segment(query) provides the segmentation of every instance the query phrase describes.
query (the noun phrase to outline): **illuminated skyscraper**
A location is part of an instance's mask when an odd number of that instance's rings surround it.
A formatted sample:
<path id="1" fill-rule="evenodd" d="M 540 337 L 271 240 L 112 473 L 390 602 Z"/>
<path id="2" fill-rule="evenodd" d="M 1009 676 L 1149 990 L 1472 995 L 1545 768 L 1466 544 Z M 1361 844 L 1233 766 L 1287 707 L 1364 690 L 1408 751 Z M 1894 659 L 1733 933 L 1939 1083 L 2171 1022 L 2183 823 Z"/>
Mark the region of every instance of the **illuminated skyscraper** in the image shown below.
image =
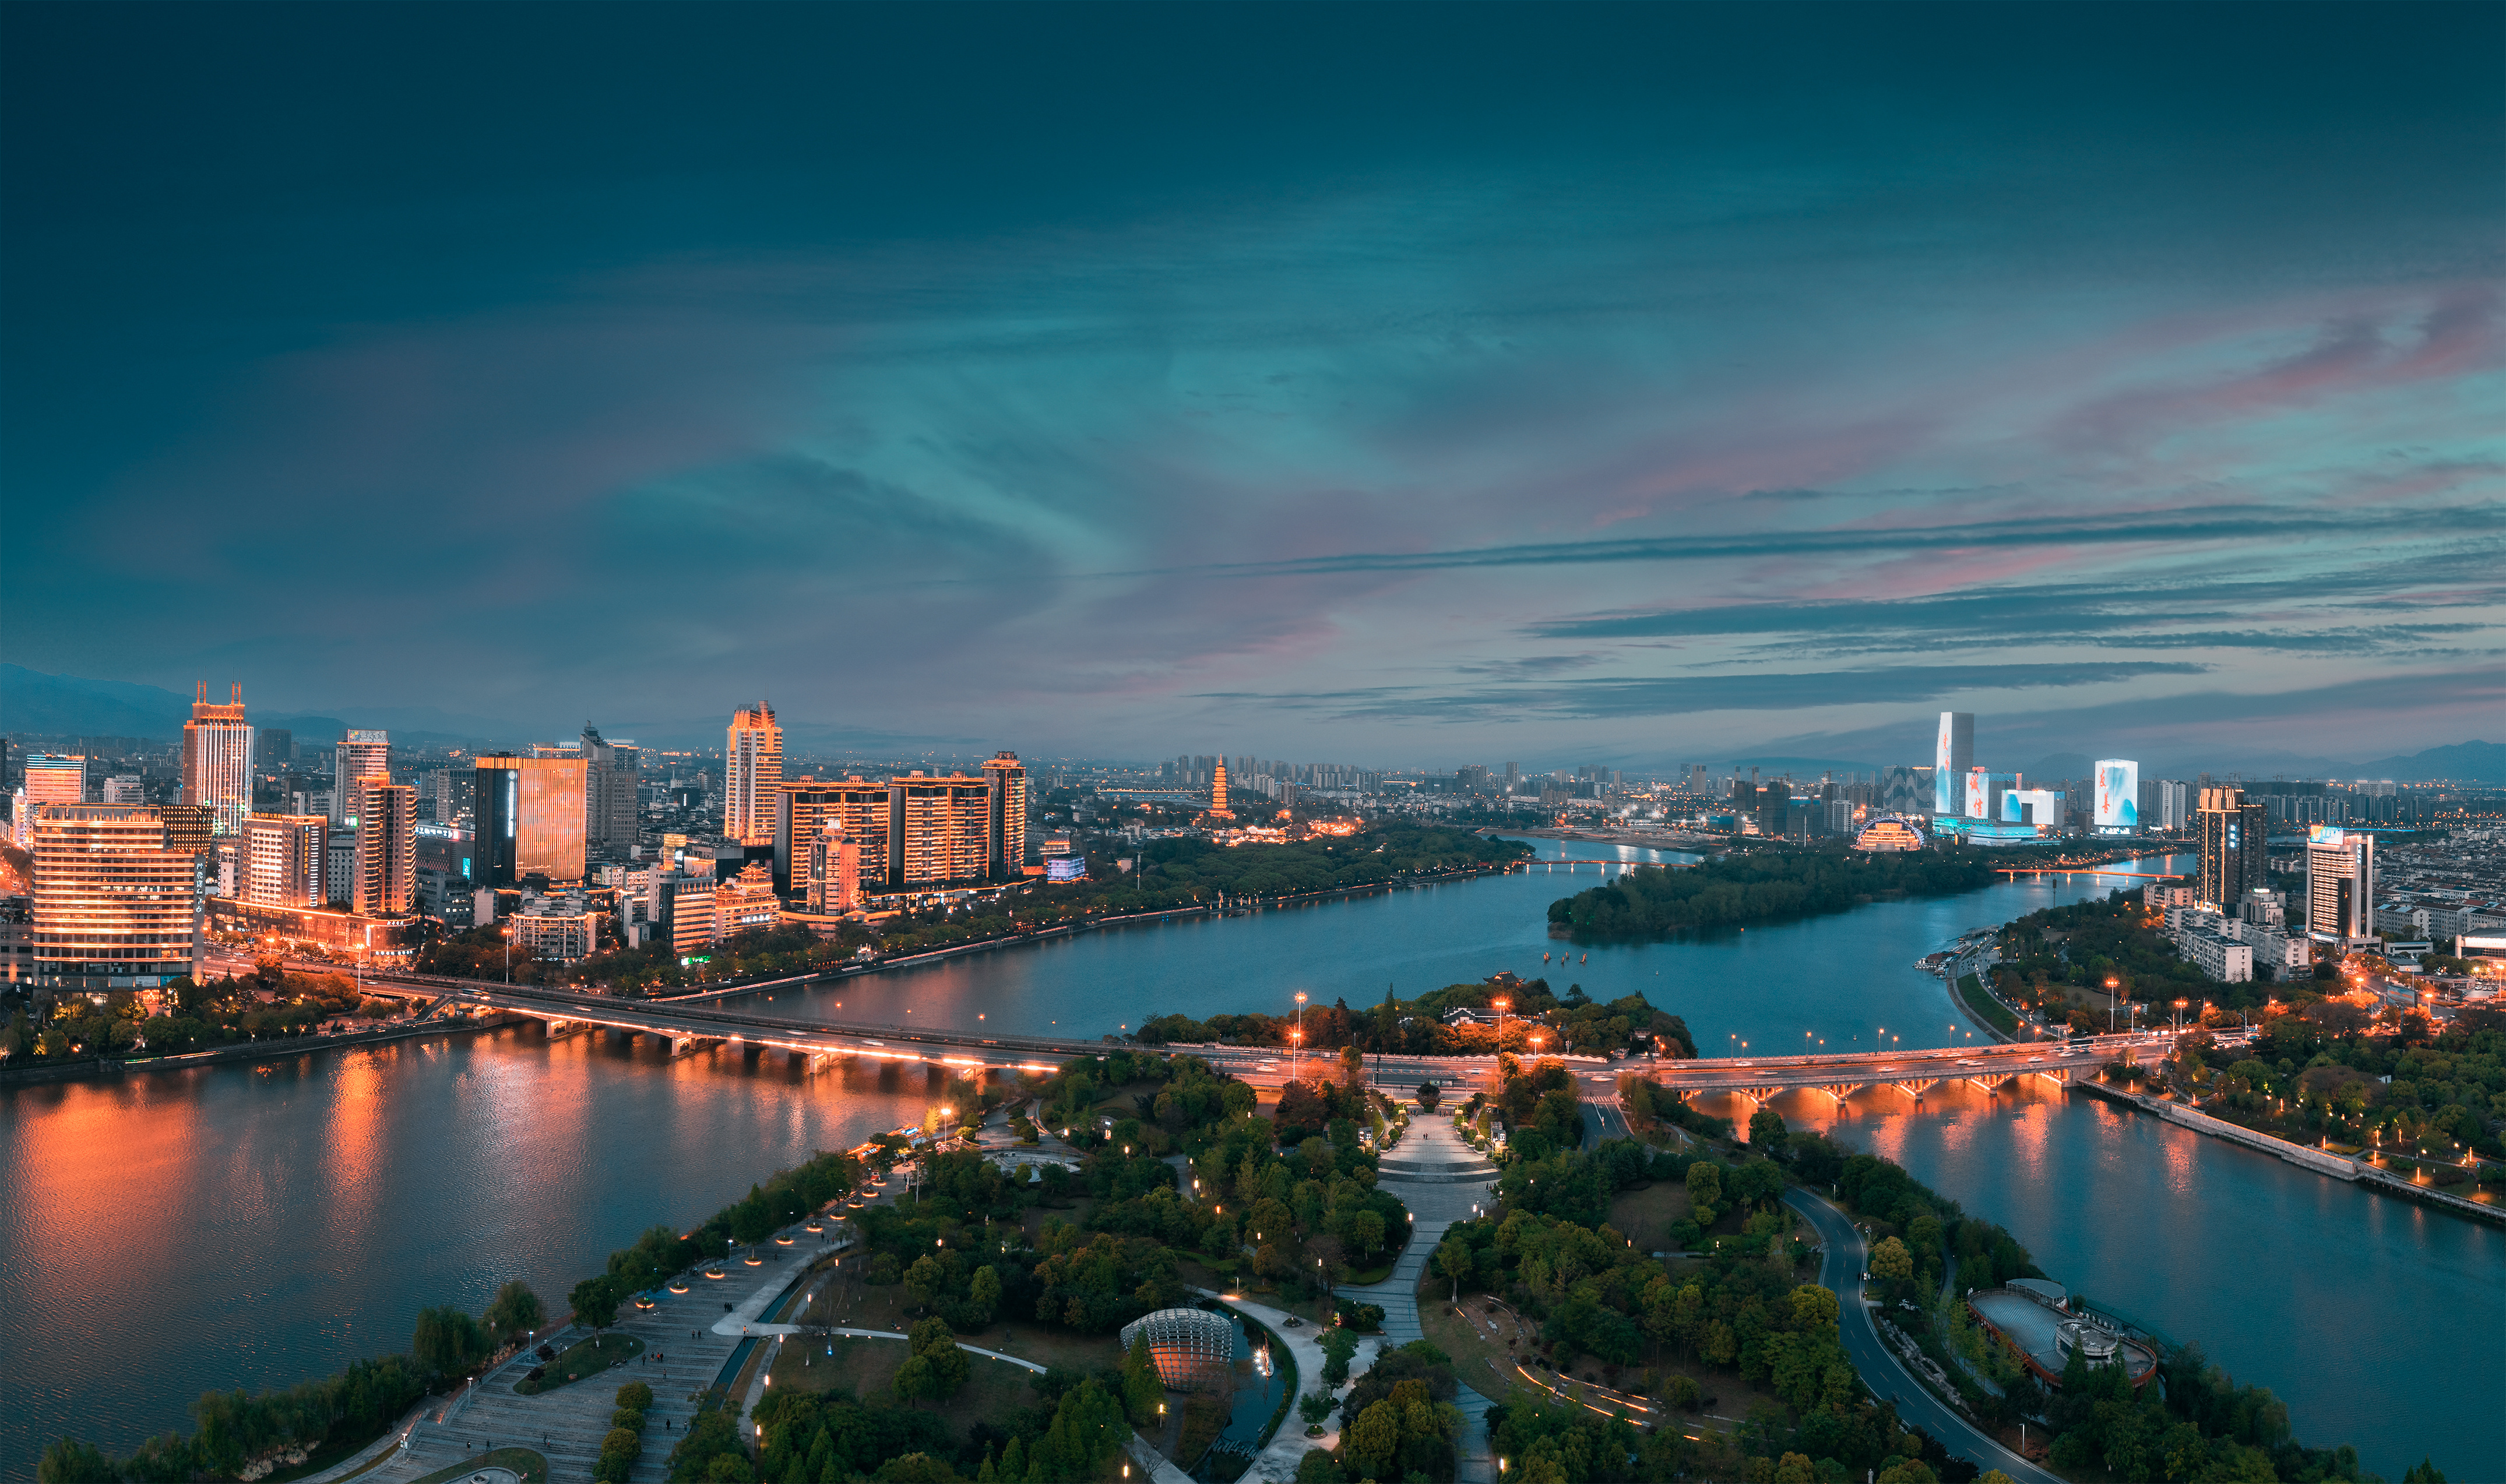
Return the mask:
<path id="1" fill-rule="evenodd" d="M 2250 892 L 2268 886 L 2266 846 L 2267 813 L 2262 801 L 2246 801 L 2238 788 L 2202 788 L 2195 817 L 2200 852 L 2197 901 L 2230 911 Z"/>
<path id="2" fill-rule="evenodd" d="M 300 909 L 320 909 L 326 904 L 327 819 L 319 815 L 253 814 L 245 820 L 245 875 L 240 899 L 255 903 Z"/>
<path id="3" fill-rule="evenodd" d="M 990 784 L 987 803 L 989 874 L 996 880 L 1018 877 L 1025 862 L 1028 796 L 1027 773 L 1014 752 L 1000 751 L 983 764 L 983 771 Z"/>
<path id="4" fill-rule="evenodd" d="M 233 685 L 229 703 L 209 703 L 205 681 L 197 686 L 191 719 L 185 724 L 182 767 L 182 802 L 210 806 L 216 834 L 223 836 L 239 835 L 251 802 L 252 728 L 246 724 L 240 685 Z"/>
<path id="5" fill-rule="evenodd" d="M 385 774 L 359 779 L 359 826 L 357 833 L 356 880 L 353 900 L 356 912 L 366 915 L 405 915 L 413 909 L 415 871 L 415 825 L 416 792 L 413 786 L 391 784 Z"/>
<path id="6" fill-rule="evenodd" d="M 2376 936 L 2374 921 L 2376 872 L 2373 835 L 2337 827 L 2310 826 L 2307 853 L 2307 934 L 2315 940 L 2350 947 Z"/>
<path id="7" fill-rule="evenodd" d="M 145 806 L 51 802 L 36 808 L 32 823 L 34 964 L 36 983 L 76 991 L 160 987 L 177 977 L 199 974 L 204 938 L 200 930 L 200 856 L 166 847 L 164 827 L 157 811 Z"/>
<path id="8" fill-rule="evenodd" d="M 785 781 L 778 788 L 775 801 L 773 876 L 778 890 L 792 896 L 806 890 L 812 843 L 830 823 L 840 824 L 858 855 L 870 885 L 882 885 L 886 881 L 891 787 L 856 776 L 841 781 L 806 780 Z"/>
<path id="9" fill-rule="evenodd" d="M 2139 824 L 2139 785 L 2136 761 L 2124 760 L 2100 760 L 2094 765 L 2094 824 L 2097 830 L 2127 832 L 2137 829 Z"/>
<path id="10" fill-rule="evenodd" d="M 14 798 L 13 830 L 16 842 L 20 848 L 31 848 L 34 809 L 45 803 L 77 803 L 85 801 L 86 758 L 82 755 L 29 754 L 25 760 L 23 780 Z"/>
<path id="11" fill-rule="evenodd" d="M 350 729 L 335 750 L 332 822 L 336 828 L 358 829 L 358 790 L 362 779 L 389 775 L 389 745 L 387 729 Z"/>
<path id="12" fill-rule="evenodd" d="M 983 879 L 991 874 L 988 848 L 990 784 L 984 779 L 962 774 L 927 775 L 918 771 L 889 781 L 888 876 L 891 885 L 899 887 Z"/>
<path id="13" fill-rule="evenodd" d="M 1935 788 L 1933 814 L 1952 817 L 1967 811 L 1961 792 L 1972 769 L 1974 716 L 1970 713 L 1943 712 L 1939 717 L 1933 776 Z"/>
<path id="14" fill-rule="evenodd" d="M 827 818 L 809 847 L 806 870 L 805 909 L 811 913 L 838 914 L 855 909 L 860 904 L 862 857 L 858 844 L 849 835 L 840 818 Z"/>
<path id="15" fill-rule="evenodd" d="M 526 876 L 540 875 L 553 884 L 581 882 L 585 875 L 585 761 L 578 758 L 523 758 L 503 752 L 477 758 L 474 793 L 477 878 L 481 887 L 501 888 L 519 886 Z"/>
<path id="16" fill-rule="evenodd" d="M 738 708 L 729 727 L 726 752 L 725 835 L 743 844 L 770 844 L 774 837 L 776 790 L 782 779 L 782 745 L 780 728 L 770 705 L 762 701 L 757 706 Z"/>

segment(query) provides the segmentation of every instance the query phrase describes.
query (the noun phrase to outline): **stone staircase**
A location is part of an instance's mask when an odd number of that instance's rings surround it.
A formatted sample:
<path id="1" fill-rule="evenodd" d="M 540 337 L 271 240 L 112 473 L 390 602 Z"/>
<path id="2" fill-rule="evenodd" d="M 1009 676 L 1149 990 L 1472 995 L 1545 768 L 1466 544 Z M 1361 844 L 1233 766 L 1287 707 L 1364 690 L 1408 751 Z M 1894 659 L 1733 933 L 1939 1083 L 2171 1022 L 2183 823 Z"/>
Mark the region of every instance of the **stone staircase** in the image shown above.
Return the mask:
<path id="1" fill-rule="evenodd" d="M 1464 1143 L 1444 1116 L 1429 1114 L 1414 1119 L 1409 1134 L 1378 1161 L 1378 1183 L 1413 1210 L 1412 1236 L 1389 1275 L 1379 1283 L 1342 1290 L 1348 1296 L 1383 1308 L 1383 1344 L 1396 1346 L 1424 1338 L 1418 1308 L 1418 1290 L 1436 1247 L 1453 1223 L 1470 1218 L 1474 1205 L 1486 1203 L 1498 1169 Z M 1465 1384 L 1454 1398 L 1466 1421 L 1458 1448 L 1457 1472 L 1461 1484 L 1496 1484 L 1497 1474 L 1485 1420 L 1490 1400 Z"/>

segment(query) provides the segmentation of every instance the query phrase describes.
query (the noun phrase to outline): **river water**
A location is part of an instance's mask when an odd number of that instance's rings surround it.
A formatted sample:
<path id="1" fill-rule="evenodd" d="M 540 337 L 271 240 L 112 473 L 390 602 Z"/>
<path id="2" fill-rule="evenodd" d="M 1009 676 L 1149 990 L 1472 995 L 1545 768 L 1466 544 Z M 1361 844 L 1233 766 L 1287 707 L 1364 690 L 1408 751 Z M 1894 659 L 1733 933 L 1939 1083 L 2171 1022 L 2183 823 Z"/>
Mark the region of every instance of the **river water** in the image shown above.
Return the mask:
<path id="1" fill-rule="evenodd" d="M 552 1301 L 643 1226 L 700 1218 L 772 1170 L 917 1117 L 927 1090 L 919 1074 L 799 1076 L 780 1061 L 714 1051 L 674 1061 L 653 1046 L 516 1030 L 448 1042 L 301 1055 L 271 1063 L 0 1091 L 0 1310 L 14 1338 L 0 1353 L 0 1477 L 25 1477 L 45 1438 L 67 1430 L 125 1450 L 148 1432 L 185 1425 L 188 1400 L 208 1387 L 284 1385 L 405 1344 L 418 1308 L 446 1301 L 480 1309 L 500 1282 L 519 1275 Z M 2076 1093 L 1933 1094 L 1921 1111 L 1885 1092 L 1833 1111 L 1814 1099 L 1779 1105 L 1786 1115 L 1899 1160 L 1927 1184 L 2012 1230 L 2053 1276 L 2282 1396 L 2305 1440 L 2351 1443 L 2389 1480 L 2427 1451 L 2456 1479 L 2506 1479 L 2506 1233 L 2383 1198 Z M 1112 1032 L 1163 1011 L 1290 1010 L 1295 991 L 1357 1007 L 1507 970 L 1607 999 L 1635 990 L 1685 1017 L 1703 1051 L 1943 1044 L 1983 1036 L 1913 962 L 1959 934 L 2115 883 L 2033 877 L 1947 900 L 1900 902 L 1701 939 L 1571 950 L 1544 931 L 1548 901 L 1599 880 L 1593 858 L 1651 860 L 1654 853 L 1541 840 L 1533 871 L 1239 917 L 1133 927 L 773 994 L 775 1012 L 1018 1032 Z"/>

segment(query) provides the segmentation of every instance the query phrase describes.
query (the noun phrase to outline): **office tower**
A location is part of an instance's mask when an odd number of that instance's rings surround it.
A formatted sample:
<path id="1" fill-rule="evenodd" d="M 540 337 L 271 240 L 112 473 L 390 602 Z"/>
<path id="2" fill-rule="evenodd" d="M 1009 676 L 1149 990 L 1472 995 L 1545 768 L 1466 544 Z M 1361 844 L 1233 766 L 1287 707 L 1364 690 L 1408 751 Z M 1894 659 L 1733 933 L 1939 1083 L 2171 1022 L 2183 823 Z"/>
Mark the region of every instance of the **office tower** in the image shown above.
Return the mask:
<path id="1" fill-rule="evenodd" d="M 479 884 L 491 889 L 519 886 L 526 877 L 539 876 L 551 883 L 578 883 L 585 878 L 585 761 L 578 758 L 520 758 L 507 752 L 476 758 L 473 802 Z"/>
<path id="2" fill-rule="evenodd" d="M 204 681 L 197 687 L 190 720 L 185 723 L 182 764 L 182 802 L 207 805 L 212 809 L 216 832 L 221 836 L 238 835 L 251 801 L 252 728 L 246 724 L 240 685 L 233 685 L 229 703 L 211 703 Z"/>
<path id="3" fill-rule="evenodd" d="M 155 988 L 183 975 L 199 976 L 204 939 L 200 930 L 201 860 L 188 851 L 167 849 L 161 817 L 146 806 L 49 802 L 36 807 L 32 824 L 32 900 L 36 983 L 75 991 Z"/>
<path id="4" fill-rule="evenodd" d="M 295 756 L 291 729 L 264 727 L 255 731 L 253 767 L 256 774 L 265 775 L 282 771 L 292 762 Z"/>
<path id="5" fill-rule="evenodd" d="M 2238 788 L 2225 787 L 2201 789 L 2195 818 L 2201 854 L 2196 901 L 2219 908 L 2231 907 L 2250 891 L 2268 886 L 2266 851 L 2267 812 L 2260 800 L 2247 801 Z"/>
<path id="6" fill-rule="evenodd" d="M 202 804 L 173 804 L 155 808 L 164 828 L 166 848 L 186 852 L 201 858 L 210 857 L 216 846 L 215 812 L 210 806 Z"/>
<path id="7" fill-rule="evenodd" d="M 390 784 L 386 775 L 360 779 L 354 906 L 359 914 L 378 916 L 406 915 L 413 909 L 415 871 L 415 791 L 413 786 Z"/>
<path id="8" fill-rule="evenodd" d="M 2313 939 L 2347 946 L 2374 937 L 2375 880 L 2374 836 L 2337 827 L 2317 826 L 2309 829 L 2307 852 L 2307 933 Z"/>
<path id="9" fill-rule="evenodd" d="M 335 830 L 328 834 L 325 850 L 325 896 L 327 903 L 344 909 L 353 909 L 357 884 L 358 833 L 352 830 Z"/>
<path id="10" fill-rule="evenodd" d="M 34 809 L 45 803 L 77 803 L 85 801 L 86 758 L 82 755 L 29 754 L 25 760 L 24 775 L 13 800 L 13 837 L 20 848 L 31 849 Z"/>
<path id="11" fill-rule="evenodd" d="M 364 778 L 389 775 L 389 754 L 388 731 L 380 729 L 350 729 L 334 751 L 333 822 L 336 828 L 359 829 L 357 814 L 359 785 Z"/>
<path id="12" fill-rule="evenodd" d="M 607 742 L 589 723 L 583 732 L 579 752 L 586 764 L 587 792 L 586 815 L 588 844 L 602 853 L 623 858 L 637 841 L 638 817 L 637 813 L 640 751 L 632 741 Z"/>
<path id="13" fill-rule="evenodd" d="M 841 820 L 828 817 L 811 841 L 806 867 L 806 911 L 818 914 L 836 914 L 851 911 L 860 906 L 862 857 L 859 845 L 847 832 Z"/>
<path id="14" fill-rule="evenodd" d="M 990 875 L 988 781 L 963 774 L 926 775 L 917 771 L 889 781 L 888 877 L 898 887 L 982 879 Z"/>
<path id="15" fill-rule="evenodd" d="M 1017 878 L 1025 864 L 1028 798 L 1028 775 L 1014 752 L 1003 750 L 983 763 L 982 770 L 989 785 L 987 800 L 987 841 L 988 874 L 995 880 Z"/>
<path id="16" fill-rule="evenodd" d="M 241 900 L 259 904 L 303 909 L 319 909 L 327 903 L 328 821 L 320 815 L 253 814 L 246 818 L 244 837 L 245 857 Z"/>
<path id="17" fill-rule="evenodd" d="M 2101 760 L 2094 763 L 2094 795 L 2092 820 L 2096 829 L 2126 831 L 2137 829 L 2140 821 L 2138 766 L 2136 761 L 2124 760 Z"/>
<path id="18" fill-rule="evenodd" d="M 1517 761 L 1509 761 L 1505 763 L 1504 792 L 1509 795 L 1517 792 L 1521 779 L 1520 767 Z"/>
<path id="19" fill-rule="evenodd" d="M 786 780 L 777 790 L 773 827 L 774 850 L 772 875 L 778 890 L 788 896 L 806 891 L 810 854 L 814 841 L 830 822 L 841 826 L 877 881 L 884 882 L 890 785 L 855 776 L 842 781 Z"/>
<path id="20" fill-rule="evenodd" d="M 1973 769 L 1973 713 L 1944 712 L 1939 715 L 1934 764 L 1935 795 L 1932 811 L 1935 815 L 1957 815 L 1965 811 L 1957 791 Z"/>
<path id="21" fill-rule="evenodd" d="M 762 701 L 757 706 L 738 708 L 730 725 L 727 738 L 724 834 L 742 844 L 770 843 L 773 839 L 775 794 L 782 777 L 781 732 L 771 706 Z"/>

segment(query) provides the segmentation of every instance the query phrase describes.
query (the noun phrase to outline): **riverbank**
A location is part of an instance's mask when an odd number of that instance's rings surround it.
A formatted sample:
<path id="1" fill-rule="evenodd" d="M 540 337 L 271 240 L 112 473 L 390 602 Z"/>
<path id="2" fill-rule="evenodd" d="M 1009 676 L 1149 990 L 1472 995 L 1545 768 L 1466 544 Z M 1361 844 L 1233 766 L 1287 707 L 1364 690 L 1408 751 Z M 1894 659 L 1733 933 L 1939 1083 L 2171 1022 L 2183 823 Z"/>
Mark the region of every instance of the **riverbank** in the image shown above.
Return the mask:
<path id="1" fill-rule="evenodd" d="M 318 1035 L 217 1047 L 196 1052 L 127 1058 L 88 1058 L 70 1062 L 0 1070 L 0 1086 L 35 1085 L 52 1082 L 99 1079 L 138 1073 L 193 1070 L 205 1067 L 284 1059 L 304 1054 L 413 1040 L 472 1034 L 520 1022 L 527 1017 L 502 1012 L 456 1020 L 434 1020 L 334 1035 Z"/>

